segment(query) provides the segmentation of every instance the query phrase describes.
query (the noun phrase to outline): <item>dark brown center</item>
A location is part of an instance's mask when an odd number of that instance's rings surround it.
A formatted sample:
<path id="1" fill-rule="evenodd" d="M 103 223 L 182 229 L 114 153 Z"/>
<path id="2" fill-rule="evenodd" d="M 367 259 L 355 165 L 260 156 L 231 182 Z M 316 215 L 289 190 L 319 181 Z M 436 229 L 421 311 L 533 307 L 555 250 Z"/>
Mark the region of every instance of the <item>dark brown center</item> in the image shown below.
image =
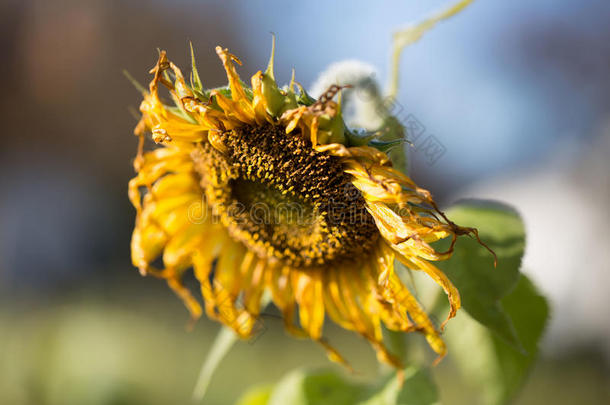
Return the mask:
<path id="1" fill-rule="evenodd" d="M 326 264 L 335 261 L 356 259 L 371 249 L 379 235 L 373 219 L 366 210 L 364 198 L 351 183 L 349 175 L 345 173 L 339 159 L 313 150 L 310 143 L 295 133 L 287 134 L 282 126 L 267 125 L 259 127 L 246 126 L 222 133 L 219 139 L 226 149 L 222 153 L 206 142 L 193 154 L 208 203 L 232 236 L 262 257 L 275 258 L 290 265 L 303 267 Z"/>

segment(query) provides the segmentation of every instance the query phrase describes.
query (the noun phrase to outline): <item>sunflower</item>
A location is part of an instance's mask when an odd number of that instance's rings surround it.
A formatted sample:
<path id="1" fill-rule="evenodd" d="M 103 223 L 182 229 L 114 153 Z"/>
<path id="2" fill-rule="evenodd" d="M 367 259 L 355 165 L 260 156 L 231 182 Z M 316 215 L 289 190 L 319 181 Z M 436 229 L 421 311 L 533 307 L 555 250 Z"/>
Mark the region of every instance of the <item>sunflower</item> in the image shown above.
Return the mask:
<path id="1" fill-rule="evenodd" d="M 334 85 L 316 101 L 293 78 L 288 86 L 279 88 L 274 80 L 273 55 L 265 72 L 259 71 L 251 77 L 251 88 L 241 81 L 235 67 L 242 62 L 225 48 L 215 48 L 227 74 L 228 87 L 204 90 L 194 62 L 188 85 L 181 70 L 161 50 L 148 90 L 143 90 L 142 117 L 134 132 L 141 139 L 134 165 L 138 175 L 129 182 L 129 198 L 138 211 L 131 246 L 133 264 L 144 274 L 162 278 L 181 297 L 194 320 L 204 313 L 234 330 L 242 339 L 253 336 L 266 296 L 281 311 L 286 329 L 292 335 L 310 338 L 323 345 L 332 361 L 346 362 L 322 335 L 325 317 L 369 340 L 380 361 L 401 368 L 400 360 L 389 351 L 383 341 L 382 328 L 403 332 L 420 332 L 441 359 L 447 351 L 440 332 L 460 307 L 460 296 L 455 286 L 432 262 L 450 258 L 457 236 L 468 234 L 478 237 L 475 229 L 461 227 L 448 220 L 425 189 L 418 187 L 407 175 L 394 168 L 381 143 L 369 137 L 357 137 L 344 123 L 339 102 L 334 101 L 341 88 Z M 402 280 L 394 264 L 396 260 L 411 270 L 426 272 L 446 292 L 450 306 L 447 320 L 438 328 Z M 204 308 L 182 281 L 191 268 L 200 286 Z M 451 237 L 450 249 L 438 252 L 431 243 Z M 144 152 L 145 134 L 150 132 L 157 148 Z M 161 100 L 160 86 L 166 87 L 173 103 Z"/>

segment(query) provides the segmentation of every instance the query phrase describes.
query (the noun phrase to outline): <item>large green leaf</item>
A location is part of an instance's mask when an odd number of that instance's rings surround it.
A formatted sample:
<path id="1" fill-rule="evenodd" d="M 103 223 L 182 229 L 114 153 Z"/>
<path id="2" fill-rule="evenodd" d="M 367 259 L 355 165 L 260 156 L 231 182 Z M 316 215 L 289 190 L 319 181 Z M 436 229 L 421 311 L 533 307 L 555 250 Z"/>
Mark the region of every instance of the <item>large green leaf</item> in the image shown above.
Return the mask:
<path id="1" fill-rule="evenodd" d="M 388 405 L 439 405 L 437 389 L 426 371 L 413 367 L 404 370 L 404 379 L 401 385 L 395 374 L 385 379 L 380 385 L 374 387 L 347 381 L 332 371 L 315 371 L 297 370 L 290 373 L 271 390 L 258 388 L 249 392 L 239 401 L 238 405 Z"/>
<path id="2" fill-rule="evenodd" d="M 519 278 L 519 270 L 525 244 L 525 232 L 521 218 L 513 209 L 501 203 L 477 201 L 467 201 L 452 207 L 447 213 L 448 217 L 459 225 L 477 228 L 482 241 L 494 251 L 498 258 L 497 267 L 493 266 L 493 257 L 488 250 L 473 238 L 461 237 L 450 260 L 438 262 L 438 266 L 444 271 L 460 292 L 463 307 L 472 317 L 491 330 L 499 337 L 518 350 L 523 351 L 524 349 L 509 318 L 500 304 L 500 300 L 514 288 Z M 437 248 L 442 249 L 448 248 L 448 241 L 442 241 Z"/>
<path id="3" fill-rule="evenodd" d="M 283 405 L 287 404 L 300 405 L 340 405 L 355 404 L 362 396 L 365 388 L 348 382 L 338 375 L 330 371 L 318 371 L 314 372 L 302 370 L 298 370 L 293 372 L 280 381 L 273 391 L 270 398 L 268 405 Z"/>
<path id="4" fill-rule="evenodd" d="M 512 321 L 517 334 L 524 347 L 523 352 L 516 350 L 466 314 L 460 313 L 445 336 L 452 357 L 461 370 L 463 375 L 475 389 L 481 403 L 493 405 L 503 404 L 510 400 L 522 385 L 537 355 L 539 341 L 543 333 L 549 313 L 549 308 L 545 298 L 540 295 L 531 281 L 525 276 L 521 276 L 515 289 L 500 301 L 502 308 Z"/>
<path id="5" fill-rule="evenodd" d="M 357 403 L 360 405 L 430 405 L 441 404 L 438 400 L 438 393 L 435 385 L 427 371 L 413 367 L 410 367 L 405 370 L 404 380 L 401 387 L 399 380 L 394 377 L 390 378 L 384 385 L 363 402 Z"/>
<path id="6" fill-rule="evenodd" d="M 499 384 L 498 396 L 499 402 L 509 398 L 521 385 L 538 352 L 538 343 L 542 337 L 549 315 L 550 310 L 547 301 L 537 290 L 534 284 L 523 274 L 514 290 L 502 300 L 502 306 L 509 316 L 525 349 L 525 353 L 518 352 L 492 335 L 497 360 L 500 365 L 501 374 L 497 376 L 496 380 Z"/>
<path id="7" fill-rule="evenodd" d="M 549 310 L 545 299 L 538 292 L 530 280 L 519 272 L 525 241 L 524 226 L 518 214 L 511 208 L 495 202 L 469 201 L 457 205 L 447 212 L 450 219 L 461 225 L 478 228 L 481 240 L 497 254 L 498 266 L 493 268 L 493 259 L 489 252 L 474 239 L 462 238 L 457 243 L 453 257 L 439 265 L 459 290 L 465 312 L 461 312 L 450 324 L 445 334 L 451 356 L 459 366 L 464 377 L 476 388 L 473 393 L 473 404 L 477 394 L 481 404 L 501 404 L 510 399 L 522 384 L 537 354 L 538 343 L 545 326 Z"/>

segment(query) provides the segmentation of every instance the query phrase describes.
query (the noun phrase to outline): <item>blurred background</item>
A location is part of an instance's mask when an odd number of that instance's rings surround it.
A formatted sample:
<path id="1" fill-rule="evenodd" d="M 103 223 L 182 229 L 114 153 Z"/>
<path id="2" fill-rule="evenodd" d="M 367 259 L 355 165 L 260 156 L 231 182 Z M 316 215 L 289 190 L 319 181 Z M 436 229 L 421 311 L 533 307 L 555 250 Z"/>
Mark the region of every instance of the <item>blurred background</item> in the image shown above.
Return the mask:
<path id="1" fill-rule="evenodd" d="M 127 182 L 134 173 L 131 164 L 137 146 L 132 130 L 137 121 L 128 110 L 139 106 L 140 95 L 121 73 L 125 68 L 141 83 L 149 82 L 147 71 L 155 64 L 158 47 L 167 50 L 171 60 L 189 70 L 188 40 L 193 42 L 205 87 L 225 85 L 226 79 L 213 47 L 222 44 L 242 59 L 241 76 L 248 77 L 267 64 L 272 32 L 277 35 L 276 72 L 280 83 L 287 81 L 294 66 L 299 82 L 309 86 L 330 63 L 353 58 L 376 67 L 375 76 L 384 86 L 388 78 L 391 32 L 445 4 L 441 1 L 324 2 L 234 1 L 3 0 L 0 4 L 0 63 L 2 140 L 0 154 L 0 404 L 188 404 L 198 369 L 219 326 L 204 319 L 187 332 L 188 312 L 161 281 L 142 277 L 129 263 L 129 241 L 135 213 L 127 198 Z M 609 238 L 610 170 L 610 4 L 606 1 L 489 1 L 477 1 L 460 15 L 440 25 L 403 53 L 399 100 L 403 120 L 416 120 L 423 129 L 421 140 L 434 140 L 434 153 L 416 142 L 410 153 L 411 175 L 447 206 L 461 197 L 496 198 L 516 206 L 526 221 L 528 240 L 524 269 L 553 302 L 553 316 L 543 344 L 542 357 L 516 403 L 593 404 L 610 402 L 610 261 Z M 270 383 L 299 365 L 328 366 L 324 353 L 312 343 L 284 337 L 280 320 L 270 315 L 265 322 L 265 332 L 251 344 L 241 343 L 229 355 L 214 378 L 206 404 L 230 404 L 252 383 Z M 366 377 L 376 367 L 373 353 L 364 342 L 331 326 L 327 333 Z M 468 403 L 468 394 L 450 386 L 446 403 Z M 439 366 L 450 385 L 451 359 Z"/>

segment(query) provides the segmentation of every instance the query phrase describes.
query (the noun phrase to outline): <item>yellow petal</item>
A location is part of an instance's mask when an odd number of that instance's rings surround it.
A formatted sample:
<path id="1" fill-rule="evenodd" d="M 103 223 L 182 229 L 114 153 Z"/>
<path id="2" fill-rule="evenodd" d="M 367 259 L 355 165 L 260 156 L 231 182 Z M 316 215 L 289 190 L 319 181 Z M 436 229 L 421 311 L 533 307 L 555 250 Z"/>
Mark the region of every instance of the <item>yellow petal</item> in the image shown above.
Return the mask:
<path id="1" fill-rule="evenodd" d="M 450 311 L 446 319 L 441 326 L 441 330 L 443 330 L 448 320 L 454 317 L 461 305 L 460 295 L 458 290 L 443 272 L 431 263 L 413 256 L 407 257 L 398 254 L 398 259 L 406 266 L 411 269 L 423 271 L 431 277 L 436 283 L 440 285 L 447 294 L 450 305 Z"/>
<path id="2" fill-rule="evenodd" d="M 301 325 L 312 339 L 320 339 L 324 320 L 324 307 L 322 291 L 321 275 L 319 269 L 310 270 L 299 270 L 293 269 L 292 283 L 296 301 L 299 306 L 299 315 Z"/>

